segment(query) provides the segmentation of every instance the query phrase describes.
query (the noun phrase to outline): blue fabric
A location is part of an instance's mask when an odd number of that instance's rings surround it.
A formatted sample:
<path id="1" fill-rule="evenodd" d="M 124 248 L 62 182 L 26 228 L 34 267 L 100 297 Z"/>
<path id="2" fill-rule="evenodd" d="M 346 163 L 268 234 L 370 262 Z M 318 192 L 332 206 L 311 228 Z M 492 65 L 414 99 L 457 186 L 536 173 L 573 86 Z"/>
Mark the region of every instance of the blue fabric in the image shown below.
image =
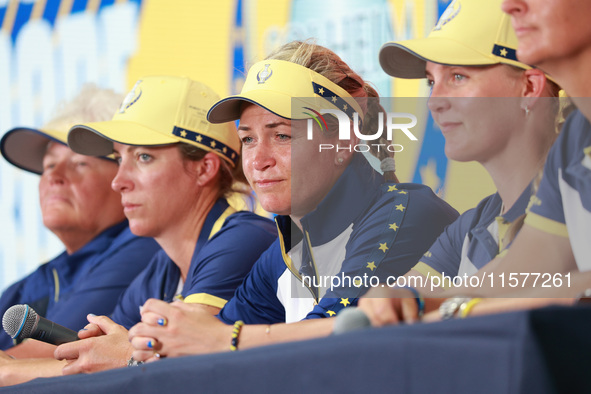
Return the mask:
<path id="1" fill-rule="evenodd" d="M 591 379 L 587 376 L 591 366 L 591 338 L 588 333 L 591 322 L 591 307 L 557 307 L 446 321 L 438 323 L 396 326 L 360 331 L 314 340 L 282 344 L 245 350 L 207 355 L 165 359 L 138 367 L 117 369 L 100 373 L 37 379 L 25 384 L 3 388 L 0 392 L 29 394 L 53 392 L 58 393 L 82 392 L 90 394 L 116 392 L 161 393 L 184 392 L 189 388 L 206 393 L 228 393 L 232 392 L 261 393 L 301 392 L 312 393 L 357 393 L 390 392 L 410 394 L 439 393 L 520 394 L 591 393 Z"/>
<path id="2" fill-rule="evenodd" d="M 194 294 L 206 294 L 226 300 L 230 299 L 259 256 L 266 250 L 276 238 L 276 230 L 272 221 L 250 212 L 236 212 L 227 217 L 219 231 L 209 238 L 212 227 L 229 205 L 225 200 L 219 200 L 208 214 L 196 245 L 187 279 L 184 284 L 181 295 L 185 298 Z M 178 286 L 181 275 L 180 270 L 162 249 L 154 258 L 147 269 L 136 278 L 121 298 L 112 316 L 113 320 L 129 329 L 141 320 L 139 308 L 148 298 L 157 298 L 168 302 L 172 301 Z"/>
<path id="3" fill-rule="evenodd" d="M 421 259 L 422 263 L 426 264 L 438 272 L 452 277 L 458 275 L 460 264 L 464 259 L 468 259 L 478 270 L 497 256 L 499 252 L 499 246 L 492 234 L 488 231 L 488 227 L 499 215 L 503 203 L 498 192 L 483 199 L 476 207 L 465 212 L 453 223 L 447 227 Z M 509 224 L 525 213 L 532 193 L 531 185 L 527 186 L 518 199 L 506 213 L 500 216 Z"/>
<path id="4" fill-rule="evenodd" d="M 291 321 L 292 310 L 306 311 L 300 318 L 331 317 L 344 307 L 356 304 L 358 298 L 367 288 L 339 287 L 323 295 L 321 289 L 313 288 L 302 297 L 293 297 L 282 278 L 293 276 L 292 286 L 301 287 L 302 282 L 297 279 L 303 274 L 311 278 L 331 265 L 337 269 L 331 274 L 350 277 L 361 275 L 376 276 L 382 283 L 389 276 L 397 276 L 406 273 L 419 259 L 445 227 L 458 217 L 457 212 L 424 185 L 384 183 L 383 177 L 372 169 L 362 156 L 354 160 L 315 210 L 302 218 L 303 234 L 287 216 L 277 216 L 280 237 L 258 261 L 244 283 L 219 314 L 220 319 L 229 324 L 241 319 L 248 324 L 264 324 Z M 292 253 L 290 259 L 283 255 L 282 248 Z M 381 244 L 387 244 L 387 250 L 379 249 Z M 314 306 L 313 293 L 318 305 Z"/>
<path id="5" fill-rule="evenodd" d="M 30 275 L 7 288 L 0 299 L 0 313 L 4 313 L 11 305 L 27 303 L 41 315 L 61 325 L 76 330 L 83 328 L 87 323 L 86 314 L 93 313 L 98 315 L 111 314 L 120 296 L 133 280 L 148 264 L 154 255 L 160 248 L 152 238 L 137 237 L 130 232 L 127 220 L 104 231 L 78 251 L 70 255 L 65 252 L 40 267 Z M 13 345 L 12 339 L 2 330 L 0 334 L 0 349 L 7 349 Z M 56 284 L 54 278 L 54 269 L 58 276 L 59 282 L 59 293 L 56 300 Z"/>
<path id="6" fill-rule="evenodd" d="M 591 270 L 591 244 L 588 239 L 591 232 L 591 125 L 579 110 L 569 116 L 557 140 L 550 150 L 539 189 L 530 206 L 530 213 L 526 218 L 525 223 L 547 233 L 568 236 L 578 269 L 582 271 Z"/>
<path id="7" fill-rule="evenodd" d="M 286 269 L 282 256 L 280 243 L 277 239 L 266 252 L 261 255 L 242 285 L 238 287 L 235 294 L 221 310 L 217 317 L 227 324 L 234 324 L 238 319 L 247 324 L 268 324 L 285 322 L 285 309 L 276 295 L 277 281 Z"/>
<path id="8" fill-rule="evenodd" d="M 591 147 L 591 125 L 581 112 L 577 110 L 567 119 L 561 133 L 549 153 L 544 170 L 544 174 L 537 195 L 537 203 L 532 205 L 530 210 L 534 213 L 560 223 L 565 223 L 564 208 L 559 183 L 560 178 L 571 187 L 580 192 L 581 203 L 586 210 L 591 212 L 591 168 L 585 165 L 589 160 L 589 153 L 585 154 L 584 149 Z"/>

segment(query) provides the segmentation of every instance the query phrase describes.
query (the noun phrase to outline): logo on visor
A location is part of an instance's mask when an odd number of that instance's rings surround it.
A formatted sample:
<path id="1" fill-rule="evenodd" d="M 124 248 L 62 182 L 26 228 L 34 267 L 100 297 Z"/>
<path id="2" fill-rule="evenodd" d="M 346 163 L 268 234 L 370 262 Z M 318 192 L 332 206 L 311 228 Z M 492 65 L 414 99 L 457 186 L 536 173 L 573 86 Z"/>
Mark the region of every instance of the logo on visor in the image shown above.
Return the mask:
<path id="1" fill-rule="evenodd" d="M 127 95 L 123 101 L 119 109 L 119 113 L 123 113 L 131 106 L 140 98 L 142 94 L 142 90 L 140 89 L 138 85 L 142 82 L 142 80 L 138 80 L 132 89 Z"/>
<path id="2" fill-rule="evenodd" d="M 446 9 L 441 16 L 439 20 L 433 29 L 433 31 L 437 31 L 442 29 L 443 27 L 457 16 L 461 10 L 461 5 L 459 0 L 453 0 L 452 2 Z"/>
<path id="3" fill-rule="evenodd" d="M 269 69 L 270 65 L 271 64 L 264 64 L 264 69 L 260 70 L 257 74 L 257 80 L 259 84 L 263 84 L 264 83 L 272 76 L 273 72 L 273 71 Z"/>

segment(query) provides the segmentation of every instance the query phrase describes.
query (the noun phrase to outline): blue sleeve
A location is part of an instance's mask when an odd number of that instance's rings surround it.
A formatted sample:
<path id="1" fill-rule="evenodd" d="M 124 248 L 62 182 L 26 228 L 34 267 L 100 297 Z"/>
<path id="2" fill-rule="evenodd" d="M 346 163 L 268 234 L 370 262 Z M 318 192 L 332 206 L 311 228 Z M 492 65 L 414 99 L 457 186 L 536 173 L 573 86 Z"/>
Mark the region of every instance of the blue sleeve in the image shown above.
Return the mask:
<path id="1" fill-rule="evenodd" d="M 190 283 L 182 290 L 186 302 L 201 303 L 221 308 L 233 296 L 236 289 L 242 282 L 260 256 L 273 242 L 276 238 L 276 227 L 272 221 L 249 212 L 237 212 L 229 217 L 219 231 L 213 235 L 193 259 L 191 268 L 192 272 L 189 276 Z"/>
<path id="2" fill-rule="evenodd" d="M 219 313 L 218 318 L 227 324 L 233 324 L 236 320 L 241 320 L 248 324 L 269 324 L 285 322 L 285 315 L 283 306 L 277 297 L 277 281 L 286 269 L 281 253 L 279 240 L 276 240 L 267 251 L 263 253 L 234 295 Z"/>
<path id="3" fill-rule="evenodd" d="M 27 304 L 44 317 L 47 311 L 50 296 L 54 291 L 54 287 L 51 270 L 57 259 L 63 258 L 64 253 L 53 260 L 38 267 L 35 271 L 24 278 L 8 287 L 2 294 L 0 301 L 0 312 L 2 317 L 8 308 L 14 305 L 21 304 Z M 13 340 L 4 330 L 0 330 L 0 349 L 5 350 L 13 346 Z"/>
<path id="4" fill-rule="evenodd" d="M 140 307 L 144 304 L 147 299 L 154 298 L 170 301 L 175 294 L 166 294 L 169 292 L 175 292 L 180 274 L 174 265 L 163 250 L 160 250 L 153 258 L 149 265 L 137 276 L 121 296 L 111 316 L 112 320 L 128 329 L 134 325 L 141 321 Z"/>
<path id="5" fill-rule="evenodd" d="M 326 294 L 308 315 L 305 319 L 334 316 L 341 309 L 350 305 L 356 305 L 359 297 L 369 289 L 371 278 L 375 278 L 374 284 L 385 283 L 388 278 L 402 275 L 410 270 L 446 227 L 456 219 L 459 213 L 433 194 L 430 189 L 425 188 L 402 190 L 402 186 L 390 193 L 386 193 L 354 230 L 346 249 L 346 254 L 339 276 L 358 277 L 362 280 L 360 287 L 343 287 L 329 290 Z"/>
<path id="6" fill-rule="evenodd" d="M 61 297 L 58 303 L 46 317 L 62 325 L 75 330 L 79 330 L 87 324 L 86 314 L 92 313 L 99 315 L 108 315 L 112 313 L 120 296 L 134 279 L 147 265 L 156 251 L 160 250 L 158 245 L 153 239 L 143 238 L 133 236 L 129 241 L 119 246 L 109 255 L 102 258 L 101 262 L 94 267 L 85 277 L 75 283 L 71 291 Z"/>
<path id="7" fill-rule="evenodd" d="M 462 250 L 466 236 L 469 234 L 473 222 L 476 209 L 471 209 L 462 214 L 459 218 L 446 228 L 429 249 L 420 259 L 417 265 L 412 268 L 426 276 L 430 268 L 438 273 L 444 273 L 448 276 L 456 276 L 460 267 Z"/>
<path id="8" fill-rule="evenodd" d="M 142 293 L 143 284 L 145 280 L 146 270 L 138 275 L 129 287 L 122 295 L 118 303 L 110 317 L 114 322 L 123 326 L 128 330 L 140 321 L 141 321 L 140 306 L 146 301 L 145 294 Z"/>

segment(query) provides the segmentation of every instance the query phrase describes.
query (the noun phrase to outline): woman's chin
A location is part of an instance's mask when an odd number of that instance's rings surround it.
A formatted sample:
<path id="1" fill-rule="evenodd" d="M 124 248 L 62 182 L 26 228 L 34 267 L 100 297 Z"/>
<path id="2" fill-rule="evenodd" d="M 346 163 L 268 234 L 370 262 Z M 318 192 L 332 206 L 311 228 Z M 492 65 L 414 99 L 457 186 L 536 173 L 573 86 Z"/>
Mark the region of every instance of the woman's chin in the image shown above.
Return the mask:
<path id="1" fill-rule="evenodd" d="M 129 223 L 130 230 L 134 235 L 144 237 L 154 237 L 154 235 L 150 228 L 148 227 L 143 223 L 139 223 L 136 221 L 131 219 L 130 218 Z"/>

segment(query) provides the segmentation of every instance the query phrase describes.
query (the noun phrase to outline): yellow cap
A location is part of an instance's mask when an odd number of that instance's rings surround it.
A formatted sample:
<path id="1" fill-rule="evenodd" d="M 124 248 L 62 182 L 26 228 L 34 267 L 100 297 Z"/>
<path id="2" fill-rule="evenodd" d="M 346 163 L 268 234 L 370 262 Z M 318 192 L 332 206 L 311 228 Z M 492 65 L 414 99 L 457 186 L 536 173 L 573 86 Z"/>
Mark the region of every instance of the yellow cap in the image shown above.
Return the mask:
<path id="1" fill-rule="evenodd" d="M 208 122 L 206 117 L 208 109 L 220 98 L 213 90 L 204 84 L 184 77 L 164 76 L 149 76 L 138 81 L 123 102 L 111 121 L 81 124 L 71 128 L 68 137 L 68 143 L 71 149 L 79 153 L 96 156 L 104 155 L 113 152 L 113 142 L 139 146 L 160 146 L 184 142 L 214 152 L 235 167 L 239 158 L 240 141 L 232 123 L 214 125 Z"/>
<path id="2" fill-rule="evenodd" d="M 43 171 L 43 159 L 49 142 L 55 141 L 67 146 L 67 132 L 63 131 L 48 130 L 44 130 L 29 128 L 20 127 L 9 130 L 3 137 L 0 142 L 0 150 L 4 158 L 10 163 L 21 169 L 40 175 Z"/>
<path id="3" fill-rule="evenodd" d="M 510 21 L 510 17 L 501 10 L 502 0 L 453 0 L 444 12 L 438 22 L 429 35 L 425 38 L 386 43 L 381 49 L 379 55 L 379 61 L 385 72 L 392 76 L 402 78 L 425 78 L 426 61 L 447 65 L 469 66 L 488 65 L 503 63 L 526 69 L 532 68 L 517 60 L 516 53 L 518 42 Z"/>
<path id="4" fill-rule="evenodd" d="M 208 120 L 213 123 L 229 122 L 240 118 L 240 107 L 243 102 L 248 102 L 256 104 L 281 117 L 289 119 L 303 119 L 310 118 L 310 108 L 319 111 L 325 109 L 337 109 L 343 111 L 352 119 L 354 111 L 359 114 L 359 118 L 363 119 L 363 113 L 361 108 L 354 98 L 345 90 L 320 74 L 306 67 L 287 61 L 273 59 L 256 62 L 250 69 L 240 94 L 223 99 L 213 105 L 208 114 Z M 292 98 L 299 98 L 292 105 Z"/>

